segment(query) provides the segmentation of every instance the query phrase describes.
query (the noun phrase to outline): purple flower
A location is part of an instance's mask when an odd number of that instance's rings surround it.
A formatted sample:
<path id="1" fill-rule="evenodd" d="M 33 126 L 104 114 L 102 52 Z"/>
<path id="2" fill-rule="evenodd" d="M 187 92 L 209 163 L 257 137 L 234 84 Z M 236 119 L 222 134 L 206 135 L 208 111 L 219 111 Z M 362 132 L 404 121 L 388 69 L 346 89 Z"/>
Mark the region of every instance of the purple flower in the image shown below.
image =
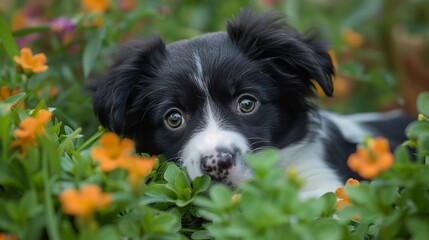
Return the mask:
<path id="1" fill-rule="evenodd" d="M 75 23 L 72 22 L 72 20 L 66 17 L 62 17 L 54 19 L 49 23 L 51 31 L 58 34 L 63 44 L 66 45 L 70 43 L 75 29 Z"/>
<path id="2" fill-rule="evenodd" d="M 75 28 L 75 23 L 72 22 L 72 20 L 66 17 L 60 17 L 52 20 L 49 25 L 50 25 L 51 31 L 57 33 L 61 34 L 65 34 L 73 32 Z"/>

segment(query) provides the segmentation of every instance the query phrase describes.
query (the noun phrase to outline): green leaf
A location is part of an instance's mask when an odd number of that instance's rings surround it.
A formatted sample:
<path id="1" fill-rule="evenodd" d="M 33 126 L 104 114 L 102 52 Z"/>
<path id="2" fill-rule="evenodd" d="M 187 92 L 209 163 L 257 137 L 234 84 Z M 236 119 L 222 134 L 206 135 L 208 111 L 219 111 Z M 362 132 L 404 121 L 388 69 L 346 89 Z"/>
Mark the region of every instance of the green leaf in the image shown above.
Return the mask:
<path id="1" fill-rule="evenodd" d="M 429 233 L 429 217 L 426 217 L 422 216 L 420 217 L 415 217 L 411 218 L 406 221 L 406 226 L 409 231 L 412 235 L 414 240 L 424 240 L 428 239 Z"/>
<path id="2" fill-rule="evenodd" d="M 373 190 L 378 196 L 378 200 L 380 203 L 380 205 L 385 207 L 388 208 L 394 205 L 396 199 L 399 197 L 398 192 L 399 192 L 398 188 L 399 187 L 386 185 L 378 188 L 373 188 Z"/>
<path id="3" fill-rule="evenodd" d="M 418 153 L 419 159 L 423 159 L 425 155 L 429 155 L 429 132 L 425 132 L 421 134 L 420 135 L 418 139 Z"/>
<path id="4" fill-rule="evenodd" d="M 211 239 L 212 238 L 208 231 L 206 230 L 199 230 L 197 231 L 193 233 L 192 232 L 191 238 L 197 240 Z"/>
<path id="5" fill-rule="evenodd" d="M 8 26 L 8 25 L 3 18 L 1 14 L 0 16 L 0 38 L 1 42 L 11 61 L 14 62 L 13 57 L 19 55 L 19 49 Z"/>
<path id="6" fill-rule="evenodd" d="M 142 200 L 143 203 L 147 204 L 157 202 L 171 202 L 176 201 L 177 197 L 175 192 L 166 187 L 166 184 L 151 184 L 153 185 L 149 185 L 146 189 L 145 195 L 147 195 Z"/>
<path id="7" fill-rule="evenodd" d="M 88 238 L 86 239 L 91 239 L 108 240 L 114 240 L 121 239 L 121 237 L 119 233 L 114 226 L 110 225 L 106 225 L 108 226 L 104 226 L 101 228 L 96 232 L 96 236 L 93 238 Z"/>
<path id="8" fill-rule="evenodd" d="M 428 118 L 429 118 L 429 92 L 423 92 L 419 94 L 417 100 L 417 109 L 420 113 L 424 115 Z"/>
<path id="9" fill-rule="evenodd" d="M 8 104 L 12 105 L 16 103 L 23 98 L 26 94 L 27 93 L 22 92 L 20 93 L 19 93 L 15 95 L 13 95 L 6 99 L 1 102 L 3 104 Z"/>
<path id="10" fill-rule="evenodd" d="M 316 240 L 317 239 L 328 239 L 332 240 L 337 239 L 342 239 L 342 229 L 341 229 L 339 224 L 337 223 L 332 219 L 322 219 L 318 221 L 315 221 L 313 225 L 311 227 L 312 233 Z"/>
<path id="11" fill-rule="evenodd" d="M 23 28 L 13 32 L 13 34 L 15 37 L 24 36 L 34 33 L 47 32 L 49 32 L 51 29 L 49 25 L 43 25 L 45 26 L 40 25 L 42 26 L 30 27 Z"/>
<path id="12" fill-rule="evenodd" d="M 411 158 L 410 153 L 407 147 L 403 145 L 399 145 L 395 150 L 394 154 L 395 158 L 395 162 L 397 163 L 406 164 L 411 162 Z"/>
<path id="13" fill-rule="evenodd" d="M 193 187 L 192 192 L 192 196 L 196 196 L 197 194 L 205 191 L 209 188 L 211 180 L 209 176 L 205 175 L 201 176 L 196 177 L 192 183 Z"/>
<path id="14" fill-rule="evenodd" d="M 274 149 L 268 149 L 256 153 L 254 154 L 247 155 L 246 154 L 245 159 L 253 170 L 258 174 L 260 174 L 268 171 L 273 168 L 274 168 L 274 166 L 278 160 L 279 156 L 278 150 Z"/>
<path id="15" fill-rule="evenodd" d="M 68 135 L 66 139 L 62 141 L 57 150 L 57 151 L 59 154 L 63 154 L 64 151 L 72 144 L 74 139 L 81 133 L 82 129 L 80 127 L 73 132 L 69 134 Z M 68 131 L 72 131 L 70 127 Z M 65 129 L 67 133 L 67 128 L 65 128 Z"/>
<path id="16" fill-rule="evenodd" d="M 99 139 L 100 136 L 104 134 L 107 130 L 106 129 L 102 129 L 98 131 L 82 144 L 78 149 L 78 151 L 80 151 L 84 150 L 88 148 L 95 142 Z"/>
<path id="17" fill-rule="evenodd" d="M 180 200 L 176 200 L 175 203 L 178 207 L 184 207 L 192 203 L 192 199 L 188 200 L 184 200 L 178 199 Z"/>
<path id="18" fill-rule="evenodd" d="M 46 219 L 47 225 L 46 227 L 49 238 L 54 240 L 61 239 L 58 226 L 58 222 L 56 218 L 54 202 L 52 198 L 52 190 L 51 181 L 56 177 L 60 176 L 62 172 L 60 162 L 60 158 L 56 150 L 57 144 L 48 136 L 41 135 L 37 136 L 37 140 L 41 147 L 41 155 L 43 179 L 44 195 L 43 195 L 45 210 Z"/>
<path id="19" fill-rule="evenodd" d="M 120 232 L 125 236 L 134 238 L 138 238 L 140 229 L 139 227 L 135 222 L 130 220 L 130 219 L 125 218 L 119 222 L 118 227 Z"/>
<path id="20" fill-rule="evenodd" d="M 350 185 L 345 187 L 345 192 L 346 190 L 347 195 L 352 201 L 362 205 L 366 205 L 368 206 L 370 205 L 375 201 L 370 193 L 370 189 L 367 183 L 361 183 L 360 186 L 356 186 Z"/>
<path id="21" fill-rule="evenodd" d="M 230 191 L 225 185 L 217 184 L 212 187 L 209 194 L 211 199 L 218 210 L 220 210 L 231 207 L 232 205 L 232 195 Z"/>
<path id="22" fill-rule="evenodd" d="M 328 217 L 332 216 L 335 212 L 336 211 L 335 206 L 337 199 L 336 195 L 332 192 L 329 192 L 321 196 L 319 201 L 323 201 L 324 203 L 324 211 L 323 215 L 326 217 Z"/>
<path id="23" fill-rule="evenodd" d="M 191 188 L 189 181 L 184 172 L 180 172 L 176 177 L 175 182 L 175 187 L 177 191 L 179 199 L 186 200 L 187 200 L 190 198 Z M 184 193 L 187 191 L 187 194 Z M 190 196 L 185 196 L 188 195 Z"/>
<path id="24" fill-rule="evenodd" d="M 0 165 L 2 161 L 8 161 L 10 148 L 10 141 L 12 140 L 10 135 L 10 131 L 12 122 L 11 123 L 12 116 L 12 112 L 10 112 L 10 108 L 4 111 L 2 111 L 2 106 L 3 106 L 0 102 L 0 140 L 2 149 L 1 154 Z M 2 170 L 0 167 L 0 173 Z M 0 180 L 2 175 L 0 174 Z"/>
<path id="25" fill-rule="evenodd" d="M 209 198 L 205 197 L 196 197 L 194 201 L 194 204 L 203 208 L 209 208 L 213 207 L 213 203 Z"/>
<path id="26" fill-rule="evenodd" d="M 86 77 L 88 77 L 90 73 L 98 55 L 101 49 L 102 43 L 105 37 L 106 33 L 106 28 L 104 27 L 100 29 L 99 29 L 98 33 L 92 38 L 89 41 L 85 47 L 83 54 L 83 60 L 82 60 L 84 75 Z"/>
<path id="27" fill-rule="evenodd" d="M 24 188 L 25 177 L 23 175 L 18 169 L 17 165 L 11 165 L 5 164 L 0 161 L 0 184 L 4 186 L 11 186 L 19 188 Z"/>
<path id="28" fill-rule="evenodd" d="M 429 132 L 429 122 L 417 121 L 413 122 L 407 126 L 406 130 L 406 134 L 408 138 L 415 140 L 419 137 L 420 134 Z"/>
<path id="29" fill-rule="evenodd" d="M 144 227 L 144 231 L 148 233 L 164 233 L 175 232 L 179 230 L 180 228 L 180 223 L 176 216 L 172 214 L 165 212 L 156 212 L 152 209 L 151 211 L 143 216 L 142 222 Z"/>
<path id="30" fill-rule="evenodd" d="M 12 110 L 13 105 L 17 103 L 21 103 L 25 96 L 27 95 L 24 93 L 19 93 L 8 98 L 3 101 L 0 102 L 0 115 L 5 115 Z"/>
<path id="31" fill-rule="evenodd" d="M 181 171 L 175 164 L 170 164 L 164 174 L 164 179 L 169 183 L 174 184 L 177 176 L 178 175 L 182 172 Z"/>

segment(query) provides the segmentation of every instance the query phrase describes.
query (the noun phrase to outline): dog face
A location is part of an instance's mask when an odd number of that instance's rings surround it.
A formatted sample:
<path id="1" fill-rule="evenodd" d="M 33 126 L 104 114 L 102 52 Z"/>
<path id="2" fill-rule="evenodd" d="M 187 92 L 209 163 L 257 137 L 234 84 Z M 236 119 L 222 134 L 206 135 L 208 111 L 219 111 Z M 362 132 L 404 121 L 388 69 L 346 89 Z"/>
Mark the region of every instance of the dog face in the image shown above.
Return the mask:
<path id="1" fill-rule="evenodd" d="M 272 13 L 259 16 L 245 11 L 232 21 L 227 23 L 227 32 L 209 33 L 193 39 L 181 41 L 166 45 L 158 36 L 143 42 L 131 43 L 120 51 L 116 61 L 110 70 L 92 86 L 94 109 L 102 124 L 109 129 L 134 140 L 138 151 L 154 154 L 164 153 L 170 160 L 184 164 L 191 179 L 207 173 L 213 180 L 232 185 L 251 177 L 251 172 L 243 160 L 243 154 L 269 147 L 282 148 L 303 138 L 306 134 L 307 112 L 314 107 L 310 99 L 314 96 L 313 78 L 319 84 L 327 95 L 332 95 L 333 89 L 331 79 L 333 72 L 332 62 L 325 48 L 311 37 L 307 38 L 287 26 L 282 16 Z"/>

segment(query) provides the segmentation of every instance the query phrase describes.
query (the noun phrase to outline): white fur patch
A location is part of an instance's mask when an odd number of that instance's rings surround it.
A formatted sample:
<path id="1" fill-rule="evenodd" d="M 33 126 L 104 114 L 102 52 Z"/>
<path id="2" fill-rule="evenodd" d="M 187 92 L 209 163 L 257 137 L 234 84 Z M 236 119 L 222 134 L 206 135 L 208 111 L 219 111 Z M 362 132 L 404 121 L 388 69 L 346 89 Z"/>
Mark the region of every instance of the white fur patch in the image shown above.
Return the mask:
<path id="1" fill-rule="evenodd" d="M 382 113 L 360 113 L 343 116 L 349 120 L 356 122 L 364 122 L 377 121 L 386 120 L 399 117 L 404 115 L 404 113 L 400 110 L 393 110 L 388 112 Z"/>
<path id="2" fill-rule="evenodd" d="M 343 185 L 339 178 L 333 169 L 330 168 L 325 162 L 323 158 L 324 154 L 322 141 L 317 140 L 311 143 L 304 141 L 292 145 L 281 150 L 280 155 L 280 165 L 285 169 L 291 167 L 296 168 L 299 175 L 301 177 L 306 181 L 301 191 L 301 195 L 305 198 L 310 197 L 318 197 L 328 192 L 333 191 L 337 188 Z"/>
<path id="3" fill-rule="evenodd" d="M 344 116 L 339 114 L 323 111 L 321 111 L 321 115 L 331 120 L 339 129 L 344 138 L 349 141 L 355 143 L 361 143 L 365 136 L 371 135 L 370 134 L 370 132 L 369 132 L 361 126 L 359 122 L 357 121 L 352 117 L 348 116 Z"/>
<path id="4" fill-rule="evenodd" d="M 237 148 L 241 154 L 245 153 L 248 149 L 248 145 L 244 136 L 233 131 L 221 129 L 219 123 L 223 122 L 221 118 L 216 116 L 214 111 L 208 102 L 206 102 L 205 111 L 206 124 L 205 127 L 193 135 L 182 151 L 181 158 L 188 172 L 189 177 L 193 180 L 195 177 L 203 175 L 201 168 L 201 160 L 202 156 L 210 155 L 214 155 L 219 147 L 230 149 L 233 147 Z M 229 170 L 229 174 L 227 178 L 228 182 L 236 184 L 252 177 L 250 169 L 244 165 L 244 159 L 237 159 L 237 164 Z"/>

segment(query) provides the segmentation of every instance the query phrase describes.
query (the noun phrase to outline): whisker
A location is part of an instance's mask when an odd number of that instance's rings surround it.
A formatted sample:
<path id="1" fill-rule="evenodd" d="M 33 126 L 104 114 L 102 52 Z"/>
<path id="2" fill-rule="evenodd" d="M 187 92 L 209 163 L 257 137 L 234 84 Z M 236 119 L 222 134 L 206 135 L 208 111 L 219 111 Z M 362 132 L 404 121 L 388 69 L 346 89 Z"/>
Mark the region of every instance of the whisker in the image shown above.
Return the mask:
<path id="1" fill-rule="evenodd" d="M 258 148 L 257 148 L 250 151 L 250 153 L 256 153 L 256 152 L 268 149 L 274 149 L 279 150 L 279 148 L 271 146 L 263 146 Z"/>

